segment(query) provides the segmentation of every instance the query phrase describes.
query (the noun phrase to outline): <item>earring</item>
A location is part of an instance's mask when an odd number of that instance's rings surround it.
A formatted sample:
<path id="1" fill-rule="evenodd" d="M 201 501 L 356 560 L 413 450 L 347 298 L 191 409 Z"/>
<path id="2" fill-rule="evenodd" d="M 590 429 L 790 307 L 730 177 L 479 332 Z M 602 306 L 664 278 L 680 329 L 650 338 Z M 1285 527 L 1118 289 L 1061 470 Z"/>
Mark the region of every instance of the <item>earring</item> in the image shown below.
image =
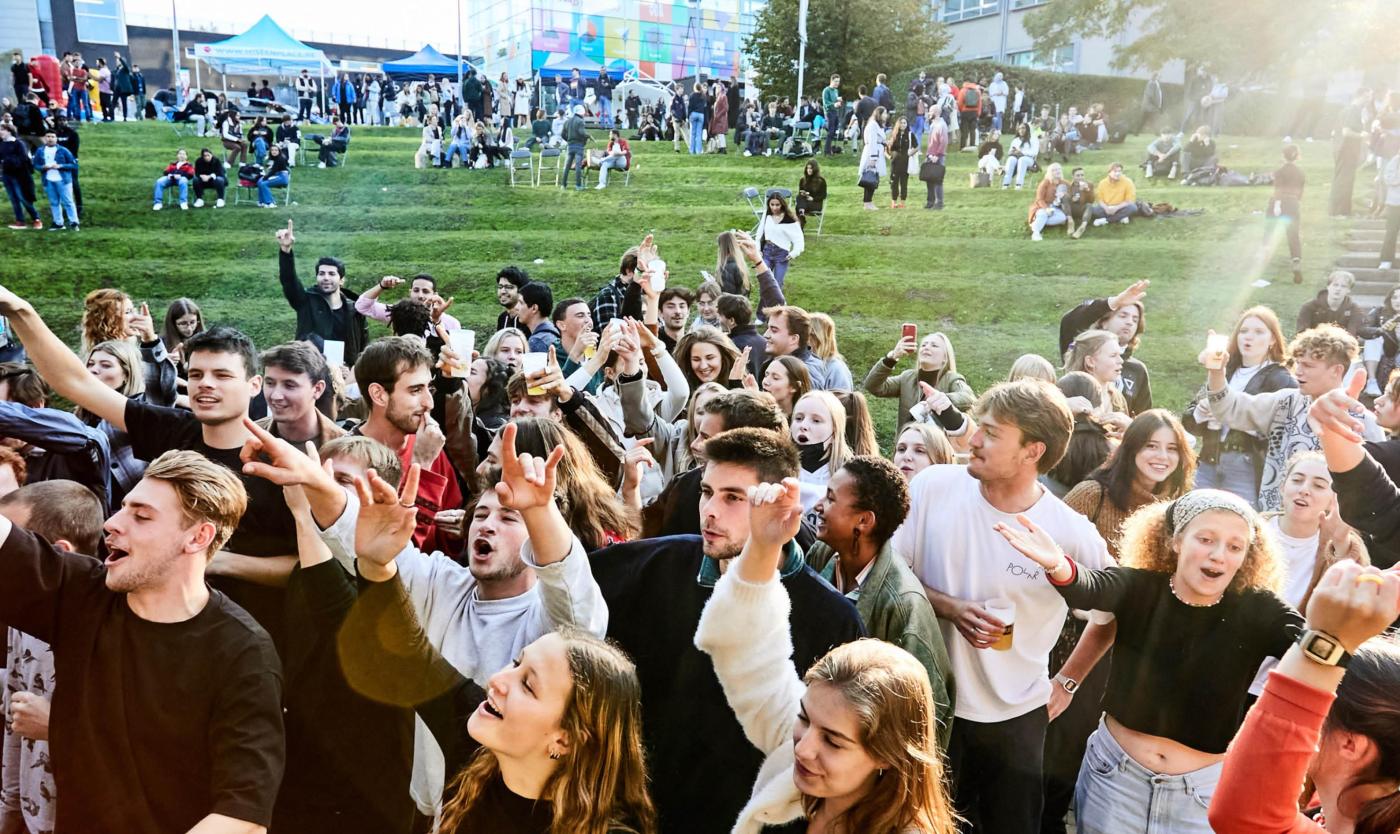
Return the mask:
<path id="1" fill-rule="evenodd" d="M 548 757 L 552 760 L 557 761 L 561 758 L 561 754 L 557 752 L 551 752 Z"/>

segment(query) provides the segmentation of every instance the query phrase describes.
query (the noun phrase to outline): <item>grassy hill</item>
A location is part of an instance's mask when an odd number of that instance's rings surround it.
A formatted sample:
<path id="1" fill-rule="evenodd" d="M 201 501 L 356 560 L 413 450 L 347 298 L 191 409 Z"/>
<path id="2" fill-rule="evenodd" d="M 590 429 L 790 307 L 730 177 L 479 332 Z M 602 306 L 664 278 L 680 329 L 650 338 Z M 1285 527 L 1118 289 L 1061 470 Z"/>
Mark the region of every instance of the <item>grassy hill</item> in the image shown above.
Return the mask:
<path id="1" fill-rule="evenodd" d="M 698 285 L 700 269 L 714 270 L 716 233 L 754 225 L 753 216 L 739 194 L 745 186 L 796 188 L 802 161 L 676 154 L 669 143 L 633 143 L 636 169 L 629 188 L 617 177 L 606 192 L 508 187 L 506 171 L 413 169 L 416 130 L 356 128 L 346 168 L 297 167 L 292 178 L 294 205 L 272 211 L 230 204 L 223 209 L 151 212 L 151 185 L 179 146 L 195 154 L 207 140 L 178 139 L 166 124 L 134 123 L 82 127 L 81 178 L 87 213 L 80 234 L 0 230 L 0 280 L 31 300 L 59 334 L 75 344 L 82 296 L 96 287 L 119 286 L 160 318 L 168 301 L 186 295 L 200 302 L 208 321 L 237 324 L 263 347 L 292 337 L 294 319 L 277 286 L 275 230 L 294 218 L 302 270 L 309 282 L 315 257 L 328 253 L 346 261 L 350 288 L 362 289 L 386 274 L 434 273 L 465 325 L 489 330 L 496 314 L 493 277 L 500 266 L 514 262 L 553 286 L 556 300 L 574 294 L 589 297 L 615 274 L 621 252 L 652 232 L 677 284 Z M 1286 247 L 1265 249 L 1267 187 L 1205 188 L 1139 185 L 1139 198 L 1205 212 L 1195 217 L 1135 221 L 1127 227 L 1093 228 L 1078 242 L 1051 228 L 1042 243 L 1030 242 L 1024 220 L 1034 190 L 968 189 L 966 176 L 976 163 L 971 152 L 950 158 L 945 212 L 923 211 L 923 184 L 911 177 L 910 208 L 890 211 L 885 183 L 877 197 L 878 212 L 862 212 L 852 156 L 821 161 L 831 189 L 824 235 L 813 235 L 786 278 L 790 302 L 835 317 L 841 346 L 857 379 L 897 341 L 904 320 L 949 333 L 962 371 L 978 391 L 1000 379 L 1021 352 L 1053 356 L 1061 312 L 1087 297 L 1110 294 L 1139 278 L 1150 278 L 1146 333 L 1139 355 L 1151 370 L 1156 404 L 1179 410 L 1203 379 L 1193 361 L 1207 327 L 1228 328 L 1239 310 L 1260 302 L 1276 308 L 1289 331 L 1298 305 L 1320 288 L 1344 231 L 1325 216 L 1331 150 L 1316 143 L 1302 149 L 1309 186 L 1304 202 L 1305 284 L 1296 288 L 1289 277 Z M 1223 163 L 1240 171 L 1272 171 L 1279 162 L 1277 141 L 1228 138 L 1221 143 Z M 1112 160 L 1122 160 L 1136 179 L 1147 136 L 1078 158 L 1096 182 Z M 882 440 L 893 432 L 894 400 L 873 403 Z M 1261 276 L 1273 285 L 1257 289 L 1250 284 Z"/>

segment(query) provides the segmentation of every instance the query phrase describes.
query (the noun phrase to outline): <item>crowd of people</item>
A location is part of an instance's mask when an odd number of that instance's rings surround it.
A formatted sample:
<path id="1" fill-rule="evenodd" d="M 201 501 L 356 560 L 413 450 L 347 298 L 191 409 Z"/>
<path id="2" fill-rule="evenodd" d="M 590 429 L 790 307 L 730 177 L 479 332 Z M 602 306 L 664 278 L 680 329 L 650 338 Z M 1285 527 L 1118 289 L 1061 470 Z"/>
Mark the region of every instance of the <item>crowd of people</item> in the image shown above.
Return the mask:
<path id="1" fill-rule="evenodd" d="M 653 235 L 626 249 L 595 292 L 567 296 L 515 265 L 495 272 L 497 311 L 464 310 L 433 274 L 351 277 L 354 264 L 327 252 L 306 272 L 292 220 L 266 244 L 295 328 L 261 352 L 236 323 L 207 322 L 198 299 L 179 298 L 161 314 L 114 285 L 87 294 L 75 352 L 23 296 L 0 286 L 5 352 L 0 384 L 0 618 L 5 624 L 0 832 L 530 832 L 1061 832 L 1071 813 L 1079 833 L 1324 831 L 1391 834 L 1400 829 L 1400 640 L 1388 632 L 1400 619 L 1400 377 L 1393 375 L 1400 289 L 1370 312 L 1350 298 L 1355 276 L 1335 271 L 1286 338 L 1278 311 L 1255 305 L 1201 337 L 1199 394 L 1163 408 L 1144 360 L 1149 281 L 1064 309 L 1056 332 L 1030 333 L 1003 379 L 978 392 L 960 371 L 953 335 L 911 315 L 862 377 L 840 352 L 838 320 L 800 305 L 804 224 L 827 200 L 819 161 L 807 160 L 795 199 L 767 193 L 757 231 L 717 234 L 714 271 L 694 287 L 675 282 Z M 1002 186 L 1019 188 L 1045 147 L 1006 78 L 961 85 L 957 106 L 979 108 L 956 135 L 942 116 L 886 109 L 881 77 L 860 130 L 861 169 L 892 179 L 891 208 L 904 206 L 908 178 L 964 142 L 1005 165 Z M 331 137 L 302 136 L 216 108 L 223 152 L 177 153 L 154 184 L 157 210 L 173 188 L 182 209 L 257 168 L 261 205 L 283 184 L 305 138 L 329 165 L 348 146 L 353 111 L 334 114 Z M 1138 209 L 1135 185 L 1116 162 L 1098 184 L 1049 161 L 1027 218 L 1033 232 L 1128 223 Z M 76 133 L 54 112 L 37 148 L 0 122 L 6 191 L 25 196 L 12 157 L 40 172 L 59 228 L 79 223 Z M 578 130 L 591 95 L 568 79 L 560 85 L 570 172 L 627 170 L 631 149 L 617 127 L 596 159 Z M 688 147 L 728 119 L 726 83 L 684 98 Z M 978 148 L 982 101 L 1017 137 L 1002 158 Z M 439 101 L 426 106 L 421 165 L 442 158 Z M 1154 142 L 1144 172 L 1174 176 L 1186 150 Z M 869 398 L 899 402 L 882 450 Z M 446 162 L 471 154 L 454 133 L 483 112 L 454 112 Z M 1302 180 L 1275 186 L 1278 202 L 1301 200 Z"/>

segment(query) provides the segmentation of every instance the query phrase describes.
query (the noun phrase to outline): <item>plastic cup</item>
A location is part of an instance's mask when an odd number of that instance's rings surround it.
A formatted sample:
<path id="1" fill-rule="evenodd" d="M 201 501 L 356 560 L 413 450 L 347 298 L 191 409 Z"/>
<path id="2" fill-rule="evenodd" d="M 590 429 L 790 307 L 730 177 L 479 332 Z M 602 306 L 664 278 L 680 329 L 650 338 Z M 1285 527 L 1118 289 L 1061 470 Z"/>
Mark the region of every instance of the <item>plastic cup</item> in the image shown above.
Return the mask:
<path id="1" fill-rule="evenodd" d="M 546 353 L 537 353 L 527 353 L 522 356 L 522 372 L 527 380 L 534 375 L 545 371 L 547 367 L 548 357 Z M 527 390 L 527 394 L 531 396 L 541 396 L 546 393 L 545 389 L 531 385 Z"/>
<path id="2" fill-rule="evenodd" d="M 461 360 L 461 364 L 454 366 L 452 376 L 456 378 L 465 378 L 469 376 L 471 364 L 471 355 L 474 349 L 475 335 L 474 331 L 459 329 L 448 333 L 451 348 Z"/>
<path id="3" fill-rule="evenodd" d="M 1013 647 L 1015 617 L 1016 611 L 1014 602 L 1005 598 L 994 598 L 984 602 L 984 608 L 988 614 L 1004 623 L 1005 627 L 1002 633 L 990 648 L 997 651 L 1008 651 Z"/>

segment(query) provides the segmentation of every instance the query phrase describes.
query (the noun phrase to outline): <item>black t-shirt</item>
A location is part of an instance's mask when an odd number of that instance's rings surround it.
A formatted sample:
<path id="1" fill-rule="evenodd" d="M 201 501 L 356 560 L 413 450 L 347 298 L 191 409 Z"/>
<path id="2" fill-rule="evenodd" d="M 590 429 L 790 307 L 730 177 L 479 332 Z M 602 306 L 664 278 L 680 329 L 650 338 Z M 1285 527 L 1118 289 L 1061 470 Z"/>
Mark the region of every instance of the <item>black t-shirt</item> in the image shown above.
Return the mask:
<path id="1" fill-rule="evenodd" d="M 265 557 L 296 554 L 295 524 L 280 487 L 264 479 L 243 474 L 239 448 L 215 449 L 205 444 L 200 422 L 189 411 L 152 406 L 129 399 L 125 417 L 133 453 L 139 460 L 152 461 L 168 450 L 196 451 L 237 474 L 248 493 L 247 509 L 224 549 L 228 551 L 254 557 Z M 280 589 L 226 577 L 211 577 L 210 582 L 251 614 L 279 642 L 282 631 L 284 592 Z"/>
<path id="2" fill-rule="evenodd" d="M 0 547 L 0 614 L 6 622 L 53 645 L 58 685 L 52 702 L 50 752 L 59 796 L 56 831 L 89 834 L 181 834 L 212 812 L 268 826 L 284 763 L 280 665 L 267 633 L 217 589 L 197 616 L 180 623 L 152 623 L 133 614 L 124 595 L 106 589 L 104 565 L 88 557 L 61 552 L 17 526 Z"/>
<path id="3" fill-rule="evenodd" d="M 498 316 L 496 327 L 496 331 L 508 328 L 514 328 L 523 330 L 518 318 L 511 314 L 507 311 L 503 310 Z"/>
<path id="4" fill-rule="evenodd" d="M 1128 729 L 1170 739 L 1203 752 L 1222 755 L 1244 719 L 1249 688 L 1262 662 L 1269 657 L 1281 658 L 1302 631 L 1303 618 L 1276 594 L 1256 589 L 1227 592 L 1220 602 L 1210 607 L 1193 607 L 1174 597 L 1166 573 L 1121 567 L 1091 571 L 1078 565 L 1075 583 L 1058 589 L 1071 607 L 1114 612 L 1119 624 L 1104 709 Z"/>
<path id="5" fill-rule="evenodd" d="M 494 834 L 549 834 L 553 821 L 552 803 L 544 799 L 532 800 L 513 793 L 497 773 L 484 787 L 481 794 L 471 810 L 453 830 L 443 834 L 475 834 L 479 832 L 490 832 Z"/>

